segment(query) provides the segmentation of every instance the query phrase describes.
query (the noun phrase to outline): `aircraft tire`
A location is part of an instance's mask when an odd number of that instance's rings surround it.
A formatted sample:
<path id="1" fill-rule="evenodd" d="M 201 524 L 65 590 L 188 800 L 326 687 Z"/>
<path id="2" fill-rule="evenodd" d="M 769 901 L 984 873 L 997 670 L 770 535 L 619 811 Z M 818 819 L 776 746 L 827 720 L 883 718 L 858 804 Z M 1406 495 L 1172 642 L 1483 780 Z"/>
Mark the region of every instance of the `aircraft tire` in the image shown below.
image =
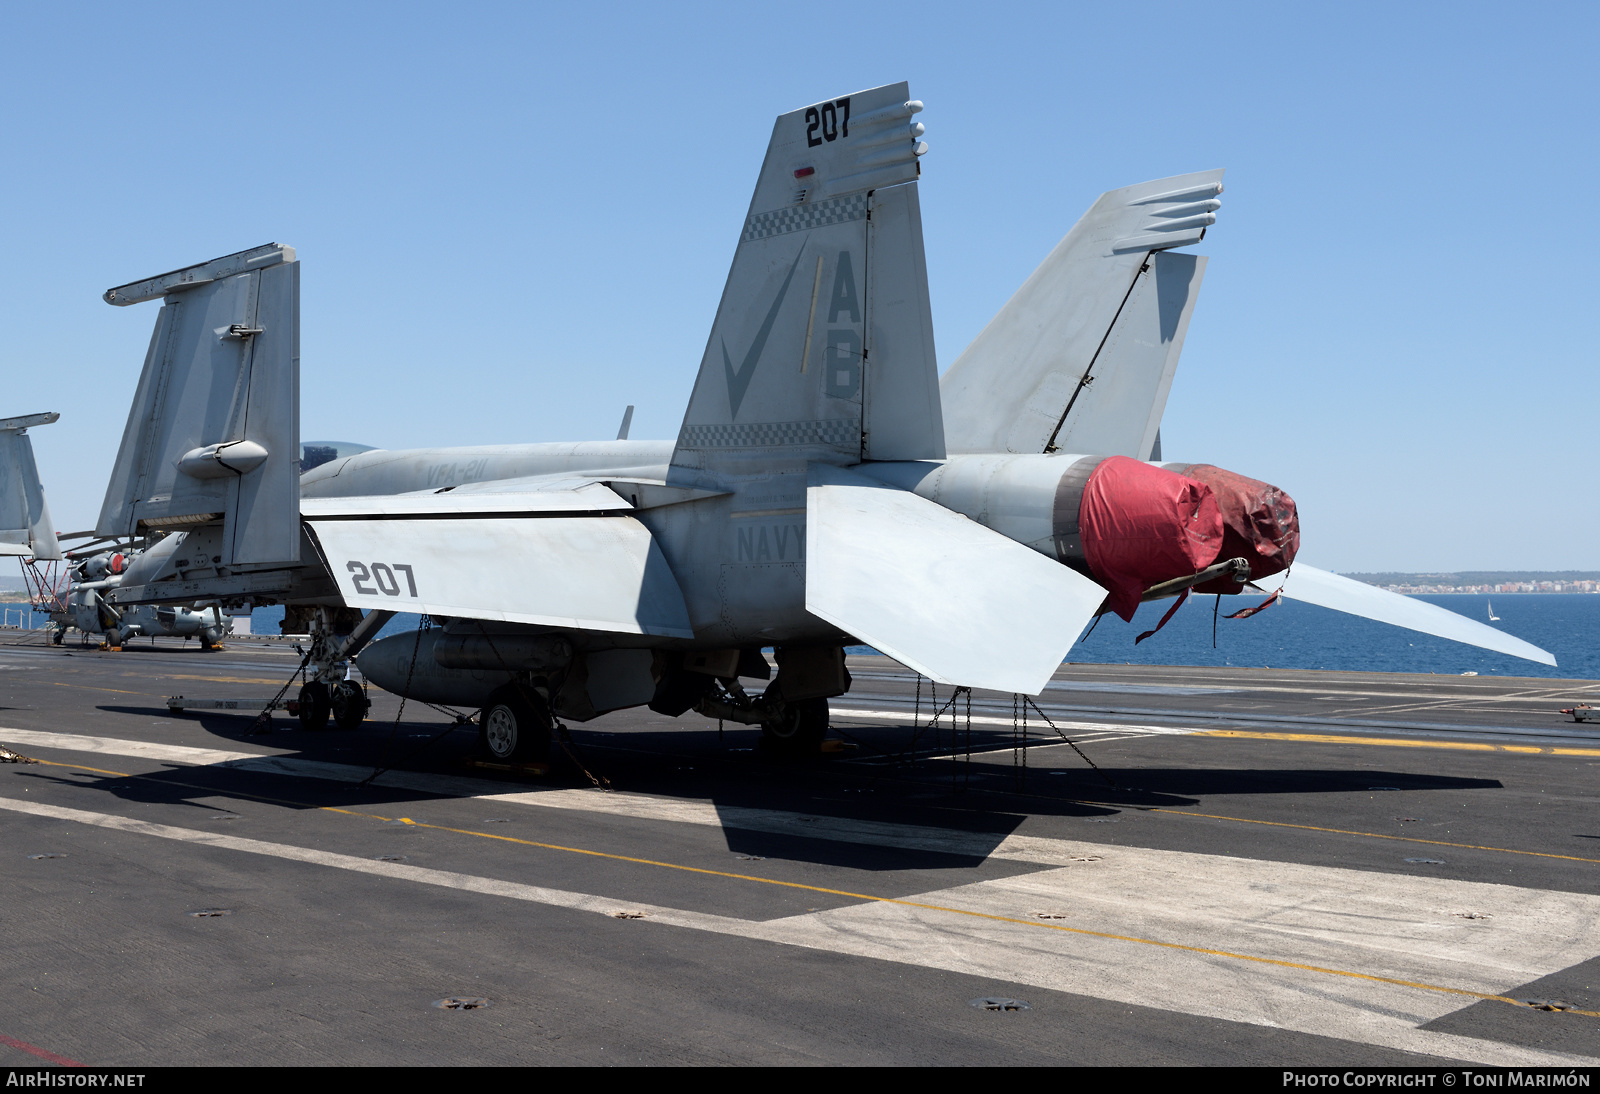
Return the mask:
<path id="1" fill-rule="evenodd" d="M 327 727 L 331 710 L 331 699 L 327 685 L 319 681 L 311 681 L 302 686 L 298 695 L 298 716 L 302 730 L 313 731 L 321 731 Z"/>
<path id="2" fill-rule="evenodd" d="M 541 761 L 548 756 L 551 730 L 549 716 L 538 696 L 511 686 L 505 686 L 492 693 L 481 711 L 479 734 L 480 749 L 486 759 L 496 763 L 523 763 Z"/>
<path id="3" fill-rule="evenodd" d="M 120 632 L 117 628 L 113 627 L 104 631 L 104 640 L 107 648 L 112 649 L 120 649 L 123 640 Z"/>
<path id="4" fill-rule="evenodd" d="M 360 682 L 345 680 L 336 685 L 333 689 L 330 702 L 332 718 L 336 726 L 342 730 L 353 730 L 358 728 L 365 719 L 371 704 Z"/>
<path id="5" fill-rule="evenodd" d="M 818 753 L 829 724 L 828 701 L 824 698 L 784 702 L 761 727 L 767 747 L 786 755 L 813 755 Z"/>

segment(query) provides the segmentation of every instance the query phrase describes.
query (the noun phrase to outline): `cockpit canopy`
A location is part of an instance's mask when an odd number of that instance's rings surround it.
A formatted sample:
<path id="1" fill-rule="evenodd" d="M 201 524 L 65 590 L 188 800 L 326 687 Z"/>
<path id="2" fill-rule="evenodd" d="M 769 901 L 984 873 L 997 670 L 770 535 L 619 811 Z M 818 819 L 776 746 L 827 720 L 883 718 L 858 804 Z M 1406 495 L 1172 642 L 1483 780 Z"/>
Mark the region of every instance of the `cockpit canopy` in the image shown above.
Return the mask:
<path id="1" fill-rule="evenodd" d="M 308 441 L 301 444 L 301 475 L 323 464 L 363 452 L 375 450 L 374 447 L 346 441 Z"/>

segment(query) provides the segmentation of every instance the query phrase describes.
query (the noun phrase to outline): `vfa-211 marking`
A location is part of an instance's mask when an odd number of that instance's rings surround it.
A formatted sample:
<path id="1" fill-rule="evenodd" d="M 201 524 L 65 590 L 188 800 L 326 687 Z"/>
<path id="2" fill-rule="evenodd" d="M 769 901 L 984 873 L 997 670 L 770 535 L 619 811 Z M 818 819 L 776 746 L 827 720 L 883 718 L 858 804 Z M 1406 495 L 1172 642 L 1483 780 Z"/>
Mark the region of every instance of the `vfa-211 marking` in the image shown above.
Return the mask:
<path id="1" fill-rule="evenodd" d="M 430 488 L 474 481 L 484 475 L 490 462 L 487 457 L 481 457 L 471 460 L 437 464 L 429 468 L 426 473 L 426 484 Z"/>
<path id="2" fill-rule="evenodd" d="M 352 586 L 357 593 L 368 596 L 383 595 L 387 596 L 417 598 L 418 594 L 412 565 L 396 563 L 390 564 L 375 562 L 370 564 L 353 560 L 346 563 L 346 569 L 352 576 Z M 403 591 L 399 579 L 400 574 L 404 574 L 405 586 Z M 377 588 L 367 586 L 367 582 L 372 582 Z"/>

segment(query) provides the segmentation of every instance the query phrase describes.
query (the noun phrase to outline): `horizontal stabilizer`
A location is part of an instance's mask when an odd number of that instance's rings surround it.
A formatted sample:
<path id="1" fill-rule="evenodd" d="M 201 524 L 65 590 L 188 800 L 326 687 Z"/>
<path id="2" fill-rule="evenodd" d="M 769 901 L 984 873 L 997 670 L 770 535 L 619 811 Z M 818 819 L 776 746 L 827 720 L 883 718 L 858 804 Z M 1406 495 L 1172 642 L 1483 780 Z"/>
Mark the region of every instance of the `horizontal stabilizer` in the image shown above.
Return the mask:
<path id="1" fill-rule="evenodd" d="M 31 557 L 40 560 L 60 560 L 62 555 L 38 473 L 26 428 L 53 423 L 60 416 L 53 412 L 0 420 L 0 556 Z"/>
<path id="2" fill-rule="evenodd" d="M 682 592 L 648 529 L 632 517 L 557 516 L 363 520 L 306 518 L 346 605 L 361 608 L 425 613 L 440 617 L 506 621 L 572 629 L 693 638 Z"/>
<path id="3" fill-rule="evenodd" d="M 916 495 L 834 467 L 812 463 L 807 494 L 806 609 L 934 681 L 1014 693 L 1039 694 L 1105 598 L 1105 590 L 1074 571 L 959 514 Z"/>
<path id="4" fill-rule="evenodd" d="M 1255 580 L 1251 585 L 1269 593 L 1281 587 L 1284 596 L 1320 606 L 1552 666 L 1557 663 L 1550 653 L 1521 639 L 1425 601 L 1405 596 L 1296 562 L 1289 573 Z"/>

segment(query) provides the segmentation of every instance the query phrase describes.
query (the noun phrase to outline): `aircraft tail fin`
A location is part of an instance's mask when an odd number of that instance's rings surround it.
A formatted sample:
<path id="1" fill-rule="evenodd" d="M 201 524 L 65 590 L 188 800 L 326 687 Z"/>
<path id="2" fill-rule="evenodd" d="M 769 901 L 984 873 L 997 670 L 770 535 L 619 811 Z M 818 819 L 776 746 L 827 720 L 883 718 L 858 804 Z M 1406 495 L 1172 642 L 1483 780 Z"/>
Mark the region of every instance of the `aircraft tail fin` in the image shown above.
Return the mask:
<path id="1" fill-rule="evenodd" d="M 922 127 L 914 118 L 922 104 L 908 100 L 908 85 L 899 82 L 788 112 L 777 119 L 677 443 L 673 464 L 691 468 L 798 458 L 845 464 L 867 459 L 941 458 L 945 453 L 917 188 Z"/>
<path id="2" fill-rule="evenodd" d="M 950 368 L 941 382 L 950 451 L 954 453 L 1079 451 L 1149 460 L 1205 266 L 1205 258 L 1170 250 L 1200 242 L 1220 205 L 1223 170 L 1213 170 L 1137 184 L 1103 194 Z"/>
<path id="3" fill-rule="evenodd" d="M 222 522 L 222 566 L 297 562 L 299 558 L 299 267 L 292 247 L 270 244 L 106 291 L 106 302 L 121 306 L 164 297 L 97 527 L 98 535 L 134 537 L 158 529 L 180 529 Z"/>
<path id="4" fill-rule="evenodd" d="M 61 560 L 62 556 L 26 429 L 55 422 L 60 414 L 51 412 L 0 420 L 0 556 L 31 557 L 39 561 Z"/>

